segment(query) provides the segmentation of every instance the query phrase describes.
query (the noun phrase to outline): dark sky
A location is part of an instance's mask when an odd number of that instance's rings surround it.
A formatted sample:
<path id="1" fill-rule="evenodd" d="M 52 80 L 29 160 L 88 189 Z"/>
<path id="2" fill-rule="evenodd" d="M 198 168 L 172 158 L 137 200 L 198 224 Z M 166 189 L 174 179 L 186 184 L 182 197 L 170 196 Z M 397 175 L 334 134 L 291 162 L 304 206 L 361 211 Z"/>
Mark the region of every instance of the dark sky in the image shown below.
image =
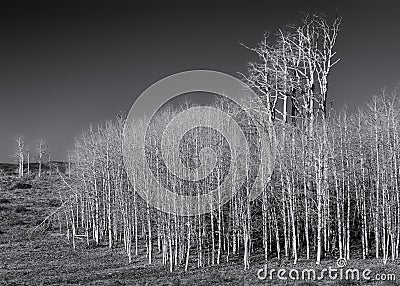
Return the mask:
<path id="1" fill-rule="evenodd" d="M 12 137 L 22 133 L 31 145 L 40 137 L 46 138 L 54 159 L 64 160 L 67 149 L 71 147 L 76 136 L 91 123 L 95 124 L 110 118 L 120 111 L 127 112 L 137 96 L 152 83 L 168 75 L 189 69 L 213 69 L 234 75 L 243 70 L 253 55 L 238 42 L 255 45 L 266 31 L 274 32 L 278 28 L 290 23 L 298 23 L 302 12 L 321 12 L 333 18 L 337 13 L 343 17 L 337 48 L 341 61 L 332 72 L 330 80 L 330 95 L 338 109 L 347 104 L 353 108 L 366 102 L 384 86 L 391 88 L 400 82 L 400 8 L 396 1 L 372 3 L 365 1 L 281 1 L 238 1 L 224 2 L 188 1 L 181 3 L 142 1 L 138 4 L 131 1 L 2 1 L 0 9 L 0 162 L 12 161 L 13 145 Z"/>

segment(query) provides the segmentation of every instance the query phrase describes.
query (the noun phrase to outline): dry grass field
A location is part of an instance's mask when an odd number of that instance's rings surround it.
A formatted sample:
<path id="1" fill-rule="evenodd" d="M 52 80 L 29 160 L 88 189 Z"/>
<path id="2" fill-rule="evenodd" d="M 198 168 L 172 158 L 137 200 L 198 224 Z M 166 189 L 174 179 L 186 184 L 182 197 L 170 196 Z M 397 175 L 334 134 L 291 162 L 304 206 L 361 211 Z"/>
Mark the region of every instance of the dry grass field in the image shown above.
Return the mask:
<path id="1" fill-rule="evenodd" d="M 350 281 L 340 280 L 334 281 L 326 279 L 321 281 L 298 281 L 274 279 L 261 281 L 257 277 L 257 272 L 262 266 L 262 253 L 253 256 L 251 269 L 244 271 L 240 260 L 233 260 L 218 266 L 210 266 L 200 269 L 195 268 L 196 264 L 194 260 L 191 268 L 187 273 L 182 268 L 170 273 L 167 266 L 161 264 L 161 257 L 156 257 L 154 265 L 147 265 L 145 255 L 145 248 L 141 249 L 141 255 L 134 259 L 133 263 L 129 264 L 122 246 L 117 246 L 111 250 L 105 245 L 100 247 L 89 247 L 83 242 L 79 243 L 75 251 L 68 241 L 64 231 L 59 229 L 57 215 L 54 215 L 52 220 L 36 231 L 32 232 L 46 217 L 60 206 L 59 192 L 67 191 L 64 187 L 62 181 L 55 176 L 28 180 L 22 182 L 33 186 L 28 189 L 18 189 L 24 185 L 16 184 L 18 180 L 11 176 L 2 176 L 0 186 L 0 285 L 181 285 L 326 285 L 398 285 L 397 281 Z M 351 267 L 371 268 L 373 272 L 392 273 L 400 278 L 400 268 L 398 262 L 390 262 L 384 267 L 381 261 L 370 260 L 366 262 L 356 259 L 351 261 Z M 300 260 L 295 268 L 300 269 L 310 267 L 315 267 L 314 263 Z M 276 260 L 272 259 L 270 267 L 285 268 L 294 267 L 289 263 L 278 266 Z M 325 260 L 319 268 L 331 266 L 335 267 L 335 260 Z"/>

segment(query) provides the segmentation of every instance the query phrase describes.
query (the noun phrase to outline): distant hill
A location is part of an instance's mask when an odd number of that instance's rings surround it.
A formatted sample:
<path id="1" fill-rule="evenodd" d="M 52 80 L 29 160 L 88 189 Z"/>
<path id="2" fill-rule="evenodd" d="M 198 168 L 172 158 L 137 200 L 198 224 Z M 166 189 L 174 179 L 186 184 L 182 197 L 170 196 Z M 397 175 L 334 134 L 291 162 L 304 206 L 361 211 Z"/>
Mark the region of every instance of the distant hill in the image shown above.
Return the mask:
<path id="1" fill-rule="evenodd" d="M 8 163 L 0 163 L 0 174 L 2 173 L 6 175 L 17 175 L 18 173 L 18 164 Z M 59 161 L 51 161 L 50 163 L 51 165 L 54 170 L 58 167 L 58 168 L 62 173 L 66 173 L 68 163 Z M 39 163 L 31 163 L 29 164 L 30 172 L 33 173 L 38 173 L 39 165 Z M 42 172 L 45 173 L 50 170 L 50 166 L 48 162 L 44 163 L 42 163 Z M 27 172 L 28 166 L 28 164 L 24 164 L 24 172 Z"/>
<path id="2" fill-rule="evenodd" d="M 16 173 L 18 169 L 18 165 L 10 163 L 0 163 L 0 173 L 11 174 Z"/>

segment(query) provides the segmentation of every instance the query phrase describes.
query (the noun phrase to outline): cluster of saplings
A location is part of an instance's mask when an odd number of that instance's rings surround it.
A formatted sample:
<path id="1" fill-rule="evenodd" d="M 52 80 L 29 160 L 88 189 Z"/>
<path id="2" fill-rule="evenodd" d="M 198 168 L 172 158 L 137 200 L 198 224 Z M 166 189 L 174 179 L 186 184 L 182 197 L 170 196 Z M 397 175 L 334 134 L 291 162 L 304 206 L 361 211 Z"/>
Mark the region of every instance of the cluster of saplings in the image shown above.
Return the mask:
<path id="1" fill-rule="evenodd" d="M 211 213 L 187 216 L 158 211 L 139 195 L 137 189 L 146 190 L 154 186 L 138 168 L 132 167 L 134 174 L 129 180 L 123 160 L 124 118 L 120 117 L 85 132 L 76 142 L 72 155 L 71 177 L 68 182 L 73 190 L 73 195 L 67 198 L 64 210 L 66 228 L 74 246 L 77 237 L 85 239 L 88 244 L 101 244 L 106 241 L 110 248 L 118 244 L 123 244 L 130 262 L 144 250 L 150 264 L 159 259 L 172 270 L 181 267 L 185 269 L 221 263 L 240 258 L 245 268 L 249 267 L 255 254 L 263 253 L 264 260 L 287 258 L 296 263 L 299 258 L 314 260 L 318 263 L 326 256 L 349 259 L 356 254 L 366 258 L 373 256 L 385 260 L 398 258 L 400 241 L 400 192 L 399 188 L 400 132 L 400 101 L 394 93 L 377 95 L 365 108 L 353 113 L 331 110 L 328 105 L 328 79 L 331 69 L 337 62 L 334 48 L 339 29 L 340 19 L 335 18 L 330 25 L 328 19 L 318 16 L 306 16 L 299 26 L 290 26 L 270 37 L 266 37 L 256 48 L 251 48 L 259 57 L 258 62 L 251 63 L 244 79 L 259 95 L 267 111 L 259 114 L 258 124 L 275 127 L 277 143 L 276 157 L 272 178 L 261 181 L 262 193 L 255 201 L 249 199 L 249 189 L 241 189 L 225 204 L 214 209 Z M 187 151 L 213 145 L 216 134 L 203 130 L 192 134 L 197 140 L 186 139 L 177 158 L 189 166 L 198 164 L 192 156 L 198 153 Z M 227 161 L 217 159 L 215 176 L 217 184 L 225 175 Z M 150 127 L 157 130 L 165 119 L 174 118 L 175 112 L 170 110 Z M 164 168 L 155 168 L 156 177 L 163 177 Z M 228 157 L 225 153 L 230 148 L 219 148 L 221 157 Z M 147 158 L 154 167 L 160 162 L 157 155 L 154 160 Z M 251 168 L 243 161 L 237 169 Z M 147 128 L 138 121 L 134 128 L 140 129 Z M 224 138 L 230 143 L 239 138 Z M 221 146 L 225 146 L 223 138 L 219 138 Z M 135 135 L 130 144 L 135 147 Z"/>

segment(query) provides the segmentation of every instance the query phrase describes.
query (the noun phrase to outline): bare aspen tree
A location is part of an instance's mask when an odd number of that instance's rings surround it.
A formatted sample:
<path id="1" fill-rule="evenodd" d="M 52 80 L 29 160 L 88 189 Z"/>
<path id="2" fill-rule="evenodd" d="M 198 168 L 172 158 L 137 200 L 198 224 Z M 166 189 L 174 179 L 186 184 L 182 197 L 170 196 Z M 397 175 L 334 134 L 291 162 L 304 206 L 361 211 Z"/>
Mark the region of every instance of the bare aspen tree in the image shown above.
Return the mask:
<path id="1" fill-rule="evenodd" d="M 36 150 L 38 162 L 38 177 L 40 178 L 42 174 L 42 170 L 43 158 L 46 152 L 46 144 L 44 140 L 42 139 L 40 139 L 36 144 Z"/>
<path id="2" fill-rule="evenodd" d="M 30 168 L 31 158 L 29 145 L 26 145 L 25 150 L 25 156 L 27 160 L 27 175 L 30 176 Z"/>
<path id="3" fill-rule="evenodd" d="M 24 174 L 24 161 L 26 149 L 26 146 L 24 141 L 23 136 L 18 136 L 14 139 L 16 143 L 17 144 L 15 152 L 15 155 L 14 155 L 18 162 L 18 176 L 21 178 Z"/>
<path id="4" fill-rule="evenodd" d="M 51 158 L 51 154 L 52 153 L 48 152 L 48 160 L 49 172 L 51 176 L 52 174 L 52 169 Z"/>

